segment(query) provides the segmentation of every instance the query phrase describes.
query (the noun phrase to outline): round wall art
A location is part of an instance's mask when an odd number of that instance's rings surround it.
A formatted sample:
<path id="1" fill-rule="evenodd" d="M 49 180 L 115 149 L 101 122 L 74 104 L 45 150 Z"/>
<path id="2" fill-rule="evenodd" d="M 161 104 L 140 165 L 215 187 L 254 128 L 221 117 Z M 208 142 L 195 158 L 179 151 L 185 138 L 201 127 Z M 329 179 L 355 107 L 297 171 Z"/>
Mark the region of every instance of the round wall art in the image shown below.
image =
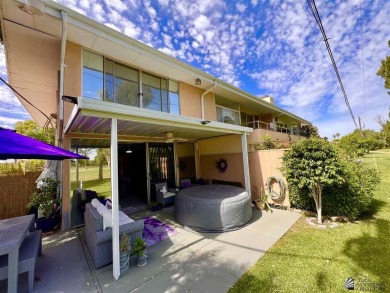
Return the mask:
<path id="1" fill-rule="evenodd" d="M 219 159 L 216 163 L 216 167 L 221 173 L 225 172 L 228 166 L 227 161 L 224 159 L 223 158 Z"/>

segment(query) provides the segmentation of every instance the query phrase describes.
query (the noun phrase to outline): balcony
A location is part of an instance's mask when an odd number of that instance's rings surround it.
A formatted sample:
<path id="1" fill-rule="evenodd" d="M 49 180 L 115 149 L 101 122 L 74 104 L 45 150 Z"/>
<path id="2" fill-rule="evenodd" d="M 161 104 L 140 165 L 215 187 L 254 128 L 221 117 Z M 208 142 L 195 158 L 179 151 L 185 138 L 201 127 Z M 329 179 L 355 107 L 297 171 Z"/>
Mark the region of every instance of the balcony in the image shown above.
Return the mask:
<path id="1" fill-rule="evenodd" d="M 279 126 L 275 126 L 273 123 L 269 123 L 261 121 L 252 121 L 248 126 L 254 129 L 253 133 L 248 137 L 248 144 L 254 144 L 258 143 L 261 136 L 268 134 L 276 141 L 281 143 L 291 145 L 289 144 L 297 142 L 303 139 L 303 137 L 299 135 L 297 129 L 290 129 L 283 127 Z"/>

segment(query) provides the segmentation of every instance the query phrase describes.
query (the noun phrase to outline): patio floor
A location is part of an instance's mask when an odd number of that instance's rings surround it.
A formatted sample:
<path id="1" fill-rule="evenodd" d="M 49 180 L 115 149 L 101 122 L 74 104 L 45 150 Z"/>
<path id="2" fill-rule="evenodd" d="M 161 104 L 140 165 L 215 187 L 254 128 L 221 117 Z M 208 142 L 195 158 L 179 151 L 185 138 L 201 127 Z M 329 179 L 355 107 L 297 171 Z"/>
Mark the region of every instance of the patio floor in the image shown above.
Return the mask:
<path id="1" fill-rule="evenodd" d="M 153 212 L 145 211 L 132 214 L 131 218 L 141 218 L 147 216 L 153 216 L 166 222 L 177 230 L 177 234 L 148 248 L 148 264 L 143 267 L 131 266 L 128 271 L 123 273 L 118 281 L 112 281 L 112 264 L 95 271 L 91 262 L 82 237 L 83 229 L 77 229 L 67 232 L 59 232 L 44 238 L 43 256 L 39 257 L 36 266 L 34 292 L 206 292 L 226 292 L 278 239 L 284 235 L 301 215 L 297 213 L 274 209 L 274 213 L 261 212 L 253 208 L 253 215 L 252 222 L 240 230 L 223 233 L 199 233 L 183 227 L 174 221 L 174 214 L 167 211 Z M 27 292 L 27 274 L 20 274 L 19 279 L 19 292 Z M 0 292 L 5 292 L 7 280 L 2 280 L 0 284 Z"/>

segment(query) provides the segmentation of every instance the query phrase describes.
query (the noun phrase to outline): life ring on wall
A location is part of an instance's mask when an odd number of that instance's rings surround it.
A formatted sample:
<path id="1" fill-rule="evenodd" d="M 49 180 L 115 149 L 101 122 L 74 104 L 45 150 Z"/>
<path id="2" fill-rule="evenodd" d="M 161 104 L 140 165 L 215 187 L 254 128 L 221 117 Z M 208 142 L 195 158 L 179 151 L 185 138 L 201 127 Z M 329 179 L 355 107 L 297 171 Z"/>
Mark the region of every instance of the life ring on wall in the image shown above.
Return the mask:
<path id="1" fill-rule="evenodd" d="M 271 176 L 267 179 L 266 184 L 266 189 L 268 197 L 275 201 L 282 201 L 285 199 L 286 193 L 286 186 L 284 182 L 281 178 L 275 176 Z M 277 192 L 271 187 L 273 186 L 272 181 L 275 181 L 279 186 L 279 192 Z"/>

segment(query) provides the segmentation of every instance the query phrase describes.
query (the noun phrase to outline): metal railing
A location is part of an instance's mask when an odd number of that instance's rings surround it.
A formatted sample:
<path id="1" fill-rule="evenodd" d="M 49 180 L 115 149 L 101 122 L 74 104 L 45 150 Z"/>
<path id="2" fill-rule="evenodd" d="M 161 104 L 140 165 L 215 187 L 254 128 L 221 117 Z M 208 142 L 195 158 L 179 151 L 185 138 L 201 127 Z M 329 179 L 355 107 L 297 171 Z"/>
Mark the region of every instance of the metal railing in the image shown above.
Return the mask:
<path id="1" fill-rule="evenodd" d="M 247 123 L 246 127 L 247 126 L 251 127 L 254 129 L 265 129 L 279 132 L 288 134 L 299 135 L 299 131 L 296 129 L 290 129 L 276 125 L 272 123 L 268 123 L 261 121 L 252 121 L 254 122 Z"/>

